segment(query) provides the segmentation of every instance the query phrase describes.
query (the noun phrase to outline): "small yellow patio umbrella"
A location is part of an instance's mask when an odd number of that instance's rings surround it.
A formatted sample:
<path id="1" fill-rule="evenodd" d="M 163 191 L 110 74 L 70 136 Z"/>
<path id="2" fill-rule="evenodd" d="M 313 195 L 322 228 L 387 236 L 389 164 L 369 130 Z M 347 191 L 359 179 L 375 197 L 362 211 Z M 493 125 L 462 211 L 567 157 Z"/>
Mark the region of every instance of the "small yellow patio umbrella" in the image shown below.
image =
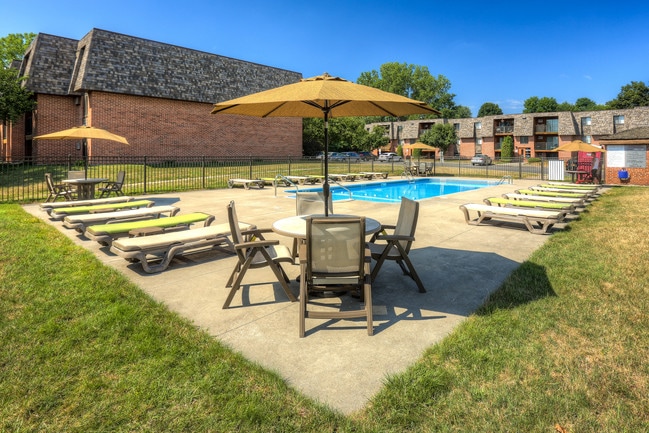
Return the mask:
<path id="1" fill-rule="evenodd" d="M 303 79 L 298 82 L 215 104 L 211 114 L 234 114 L 261 117 L 316 117 L 324 119 L 325 146 L 324 151 L 324 178 L 323 191 L 325 198 L 325 215 L 328 215 L 329 182 L 328 177 L 328 118 L 333 117 L 372 116 L 391 116 L 396 117 L 414 114 L 440 114 L 439 111 L 422 102 L 367 86 L 354 83 L 325 73 L 319 76 Z"/>
<path id="2" fill-rule="evenodd" d="M 421 142 L 417 142 L 410 144 L 406 144 L 402 146 L 403 149 L 407 149 L 413 151 L 416 149 L 424 150 L 425 151 L 436 152 L 437 148 L 434 147 Z"/>
<path id="3" fill-rule="evenodd" d="M 576 152 L 605 152 L 605 149 L 594 146 L 588 143 L 586 143 L 580 140 L 575 140 L 568 143 L 562 145 L 554 149 L 555 151 Z"/>
<path id="4" fill-rule="evenodd" d="M 40 135 L 33 138 L 35 140 L 58 140 L 83 139 L 84 154 L 84 168 L 85 176 L 87 179 L 87 139 L 102 139 L 115 141 L 125 144 L 129 144 L 125 137 L 114 134 L 106 130 L 89 126 L 84 125 L 67 129 L 56 132 Z"/>

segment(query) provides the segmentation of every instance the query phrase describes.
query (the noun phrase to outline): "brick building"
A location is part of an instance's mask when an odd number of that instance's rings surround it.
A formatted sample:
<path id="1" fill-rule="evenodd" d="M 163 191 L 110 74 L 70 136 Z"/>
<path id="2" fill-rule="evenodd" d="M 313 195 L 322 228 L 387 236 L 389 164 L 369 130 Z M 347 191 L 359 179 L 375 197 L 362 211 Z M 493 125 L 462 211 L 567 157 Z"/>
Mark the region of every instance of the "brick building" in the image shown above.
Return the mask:
<path id="1" fill-rule="evenodd" d="M 230 156 L 253 156 L 262 157 L 302 155 L 302 123 L 300 118 L 280 118 L 264 119 L 241 116 L 216 116 L 209 114 L 214 103 L 298 81 L 303 77 L 298 73 L 98 29 L 93 29 L 79 41 L 46 34 L 38 34 L 28 49 L 20 66 L 20 75 L 26 77 L 25 86 L 35 94 L 37 109 L 9 127 L 0 152 L 2 161 L 18 161 L 31 158 L 72 155 L 82 157 L 83 148 L 78 141 L 31 141 L 34 136 L 85 124 L 105 129 L 127 138 L 130 146 L 121 145 L 105 140 L 94 140 L 88 147 L 89 156 L 193 156 L 223 157 Z"/>
<path id="2" fill-rule="evenodd" d="M 631 181 L 636 184 L 649 185 L 649 168 L 646 163 L 649 156 L 649 136 L 644 137 L 645 141 L 639 141 L 637 134 L 647 129 L 635 129 L 649 126 L 649 107 L 637 107 L 630 109 L 573 112 L 531 113 L 487 116 L 479 118 L 411 120 L 396 122 L 382 122 L 365 125 L 369 131 L 377 126 L 384 127 L 391 142 L 384 151 L 395 151 L 398 146 L 416 142 L 422 134 L 436 123 L 449 123 L 454 125 L 458 138 L 458 143 L 447 150 L 446 155 L 469 158 L 476 154 L 485 154 L 496 159 L 500 158 L 502 143 L 505 137 L 512 137 L 514 145 L 514 155 L 527 159 L 535 157 L 570 159 L 571 153 L 554 151 L 558 146 L 574 140 L 581 140 L 597 146 L 602 146 L 609 142 L 613 135 L 617 136 L 619 142 L 614 144 L 621 147 L 613 147 L 614 151 L 623 152 L 626 156 L 613 152 L 617 159 L 607 165 L 608 154 L 604 159 L 606 170 L 606 181 L 612 183 L 619 182 L 616 178 L 618 159 L 630 159 L 634 167 Z M 635 142 L 631 143 L 635 147 L 624 147 L 620 133 L 633 129 L 637 131 L 632 136 Z"/>

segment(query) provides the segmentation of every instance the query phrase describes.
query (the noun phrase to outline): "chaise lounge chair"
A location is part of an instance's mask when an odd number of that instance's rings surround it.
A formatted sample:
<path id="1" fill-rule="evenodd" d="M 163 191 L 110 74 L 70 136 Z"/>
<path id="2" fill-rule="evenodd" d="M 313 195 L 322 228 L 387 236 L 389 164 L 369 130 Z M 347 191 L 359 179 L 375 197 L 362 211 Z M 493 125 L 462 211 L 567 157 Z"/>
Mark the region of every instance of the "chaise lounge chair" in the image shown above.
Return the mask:
<path id="1" fill-rule="evenodd" d="M 548 210 L 562 210 L 571 213 L 575 213 L 575 206 L 568 203 L 561 203 L 541 201 L 508 199 L 503 197 L 491 197 L 484 199 L 484 203 L 490 206 L 514 207 L 530 208 Z"/>
<path id="2" fill-rule="evenodd" d="M 169 217 L 153 219 L 88 226 L 85 232 L 85 236 L 90 239 L 98 242 L 103 245 L 108 245 L 115 239 L 131 235 L 161 234 L 165 232 L 186 229 L 192 224 L 199 223 L 203 223 L 203 226 L 209 226 L 214 219 L 213 215 L 197 212 Z"/>
<path id="3" fill-rule="evenodd" d="M 546 192 L 561 193 L 566 193 L 581 194 L 587 197 L 592 197 L 595 193 L 595 192 L 588 190 L 573 189 L 563 188 L 557 188 L 538 186 L 530 186 L 529 189 L 536 191 Z"/>
<path id="4" fill-rule="evenodd" d="M 585 205 L 584 200 L 580 198 L 562 197 L 550 196 L 536 195 L 532 195 L 512 193 L 503 194 L 503 198 L 511 199 L 515 200 L 536 201 L 540 202 L 561 203 L 570 204 L 576 207 L 582 207 Z"/>
<path id="5" fill-rule="evenodd" d="M 371 180 L 376 177 L 376 178 L 380 178 L 387 179 L 389 174 L 388 172 L 360 172 L 361 176 L 362 175 L 369 180 Z"/>
<path id="6" fill-rule="evenodd" d="M 480 225 L 483 221 L 494 220 L 501 220 L 525 224 L 524 225 L 531 233 L 538 234 L 546 234 L 555 224 L 563 222 L 566 215 L 565 211 L 556 210 L 552 211 L 546 210 L 528 209 L 512 207 L 489 206 L 484 204 L 470 203 L 459 206 L 463 213 L 467 223 L 473 225 Z M 470 211 L 477 212 L 477 218 L 472 219 L 470 216 Z"/>
<path id="7" fill-rule="evenodd" d="M 50 202 L 40 203 L 40 209 L 50 214 L 53 209 L 68 207 L 81 206 L 88 206 L 101 204 L 120 203 L 128 202 L 134 200 L 134 197 L 126 196 L 121 196 L 117 197 L 108 198 L 100 199 L 83 200 L 73 201 L 68 201 L 52 203 Z"/>
<path id="8" fill-rule="evenodd" d="M 63 226 L 74 229 L 83 234 L 87 226 L 113 223 L 139 220 L 160 218 L 164 213 L 169 217 L 174 216 L 181 210 L 174 206 L 154 206 L 150 207 L 112 212 L 97 213 L 78 215 L 69 215 L 64 218 L 63 222 Z"/>
<path id="9" fill-rule="evenodd" d="M 228 223 L 222 223 L 198 228 L 155 235 L 116 239 L 111 246 L 110 251 L 115 254 L 131 262 L 139 262 L 146 273 L 154 273 L 166 270 L 175 256 L 204 252 L 213 249 L 224 249 L 234 254 L 232 241 L 227 237 L 230 236 L 230 227 Z M 238 224 L 242 231 L 254 229 L 255 226 L 242 222 Z"/>
<path id="10" fill-rule="evenodd" d="M 234 178 L 228 180 L 228 188 L 232 188 L 237 185 L 243 186 L 245 189 L 249 189 L 251 185 L 253 185 L 260 189 L 264 189 L 264 181 L 260 179 L 250 179 Z"/>
<path id="11" fill-rule="evenodd" d="M 585 200 L 589 197 L 588 194 L 582 193 L 564 192 L 548 191 L 528 189 L 522 189 L 518 190 L 515 190 L 515 194 L 532 195 L 552 197 L 561 197 Z"/>
<path id="12" fill-rule="evenodd" d="M 50 213 L 50 218 L 56 220 L 62 220 L 65 216 L 72 215 L 87 214 L 91 213 L 108 212 L 127 209 L 135 209 L 145 207 L 151 207 L 156 203 L 151 200 L 135 200 L 133 201 L 118 203 L 113 203 L 84 206 L 75 206 L 53 209 Z"/>

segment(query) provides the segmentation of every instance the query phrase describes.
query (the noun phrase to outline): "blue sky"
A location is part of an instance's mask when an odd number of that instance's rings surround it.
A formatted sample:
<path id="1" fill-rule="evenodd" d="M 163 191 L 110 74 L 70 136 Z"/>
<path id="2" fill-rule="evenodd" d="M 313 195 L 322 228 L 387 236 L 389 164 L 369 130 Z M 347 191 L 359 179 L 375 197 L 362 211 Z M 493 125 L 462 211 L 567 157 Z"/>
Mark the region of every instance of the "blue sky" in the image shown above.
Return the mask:
<path id="1" fill-rule="evenodd" d="M 507 113 L 521 113 L 525 99 L 532 96 L 556 98 L 558 102 L 573 102 L 583 96 L 602 104 L 616 97 L 622 86 L 634 81 L 649 83 L 649 2 L 633 0 L 623 2 L 552 0 L 546 2 L 385 0 L 329 1 L 264 0 L 231 1 L 211 0 L 157 0 L 103 1 L 33 0 L 29 2 L 2 0 L 0 34 L 35 32 L 80 39 L 93 27 L 299 72 L 308 77 L 326 72 L 355 82 L 364 71 L 378 70 L 383 63 L 396 62 L 427 66 L 433 75 L 443 75 L 450 80 L 456 104 L 468 106 L 475 116 L 483 102 L 495 102 Z"/>

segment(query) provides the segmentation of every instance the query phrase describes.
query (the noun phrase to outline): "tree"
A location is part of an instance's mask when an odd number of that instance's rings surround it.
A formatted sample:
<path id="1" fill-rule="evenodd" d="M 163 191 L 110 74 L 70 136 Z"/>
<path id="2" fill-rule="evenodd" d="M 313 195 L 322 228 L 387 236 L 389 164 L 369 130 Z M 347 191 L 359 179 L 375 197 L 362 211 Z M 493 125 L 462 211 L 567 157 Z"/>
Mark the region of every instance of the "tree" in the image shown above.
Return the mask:
<path id="1" fill-rule="evenodd" d="M 452 84 L 444 75 L 433 77 L 426 66 L 422 66 L 403 63 L 390 62 L 382 64 L 379 71 L 374 70 L 361 73 L 356 83 L 369 86 L 424 102 L 436 109 L 442 111 L 455 109 L 456 105 L 453 100 L 456 95 L 449 93 Z M 419 115 L 414 115 L 413 118 L 423 118 Z M 429 118 L 435 116 L 425 116 Z"/>
<path id="2" fill-rule="evenodd" d="M 18 77 L 16 70 L 0 68 L 0 122 L 4 123 L 9 122 L 14 122 L 27 112 L 32 111 L 35 107 L 36 103 L 31 92 L 21 86 L 22 79 Z"/>
<path id="3" fill-rule="evenodd" d="M 346 151 L 350 150 L 361 151 L 370 151 L 386 145 L 390 140 L 386 137 L 384 128 L 375 128 L 371 131 L 365 130 L 366 119 L 362 117 L 345 117 L 343 118 L 333 118 L 329 120 L 329 151 Z M 322 118 L 305 118 L 303 121 L 303 153 L 306 155 L 314 155 L 318 152 L 324 150 L 324 122 Z"/>
<path id="4" fill-rule="evenodd" d="M 497 104 L 490 102 L 485 102 L 480 108 L 477 117 L 481 117 L 493 115 L 502 115 L 503 113 L 502 109 Z"/>
<path id="5" fill-rule="evenodd" d="M 3 68 L 9 68 L 13 60 L 21 60 L 25 52 L 36 35 L 33 33 L 24 33 L 22 34 L 10 34 L 0 39 L 0 59 Z"/>
<path id="6" fill-rule="evenodd" d="M 470 118 L 472 117 L 472 113 L 470 108 L 466 106 L 457 105 L 452 108 L 446 108 L 441 110 L 442 114 L 441 118 L 451 119 Z"/>
<path id="7" fill-rule="evenodd" d="M 510 136 L 506 136 L 505 138 L 504 136 L 501 146 L 501 159 L 505 160 L 509 160 L 513 157 L 514 153 L 514 147 L 513 138 Z"/>
<path id="8" fill-rule="evenodd" d="M 0 122 L 4 123 L 9 122 L 14 122 L 25 113 L 34 109 L 35 105 L 32 93 L 23 88 L 21 83 L 24 78 L 19 78 L 17 70 L 9 68 L 13 60 L 21 60 L 24 54 L 31 41 L 36 35 L 32 33 L 24 34 L 10 34 L 6 37 L 0 38 L 0 60 L 3 64 L 0 68 Z"/>
<path id="9" fill-rule="evenodd" d="M 557 111 L 558 104 L 555 98 L 547 97 L 539 98 L 535 96 L 531 97 L 524 101 L 524 108 L 523 113 L 535 113 L 550 112 Z"/>
<path id="10" fill-rule="evenodd" d="M 591 99 L 586 97 L 581 97 L 583 98 L 578 98 L 575 102 L 574 107 L 574 111 L 592 111 L 601 109 L 601 107 L 597 105 L 597 103 Z"/>
<path id="11" fill-rule="evenodd" d="M 621 87 L 621 90 L 616 99 L 607 102 L 607 106 L 613 109 L 625 109 L 643 106 L 649 106 L 649 87 L 643 82 L 632 81 L 631 83 Z"/>
<path id="12" fill-rule="evenodd" d="M 440 149 L 440 160 L 444 162 L 444 154 L 450 146 L 457 143 L 457 137 L 455 129 L 453 125 L 449 123 L 440 124 L 440 123 L 434 125 L 420 136 L 419 140 L 424 143 Z"/>

